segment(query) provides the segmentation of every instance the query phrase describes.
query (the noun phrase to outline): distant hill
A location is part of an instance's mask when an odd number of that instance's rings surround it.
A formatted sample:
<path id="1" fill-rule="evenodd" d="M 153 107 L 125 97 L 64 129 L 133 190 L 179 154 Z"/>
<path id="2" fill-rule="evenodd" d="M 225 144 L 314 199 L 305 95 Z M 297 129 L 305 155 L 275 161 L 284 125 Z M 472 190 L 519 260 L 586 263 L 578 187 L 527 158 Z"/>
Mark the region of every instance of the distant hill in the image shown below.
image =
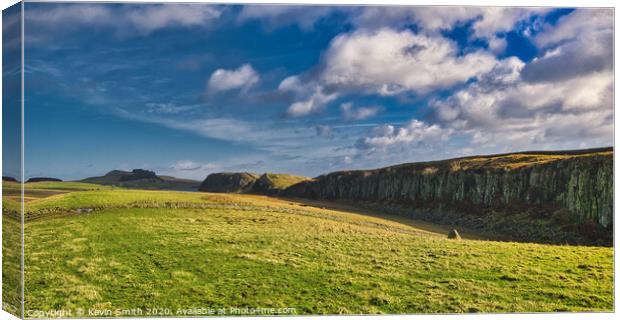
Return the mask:
<path id="1" fill-rule="evenodd" d="M 62 180 L 61 179 L 46 177 L 34 177 L 27 180 L 26 183 L 41 182 L 62 182 Z"/>
<path id="2" fill-rule="evenodd" d="M 202 183 L 198 191 L 211 192 L 244 193 L 274 195 L 294 184 L 309 180 L 310 178 L 285 174 L 267 173 L 260 175 L 255 173 L 241 172 L 225 172 L 210 174 Z"/>
<path id="3" fill-rule="evenodd" d="M 200 182 L 194 180 L 177 178 L 169 176 L 158 176 L 155 172 L 141 169 L 136 169 L 129 171 L 113 170 L 102 176 L 86 178 L 87 179 L 80 180 L 80 182 L 104 185 L 110 185 L 133 189 L 167 190 L 194 191 L 198 189 Z"/>

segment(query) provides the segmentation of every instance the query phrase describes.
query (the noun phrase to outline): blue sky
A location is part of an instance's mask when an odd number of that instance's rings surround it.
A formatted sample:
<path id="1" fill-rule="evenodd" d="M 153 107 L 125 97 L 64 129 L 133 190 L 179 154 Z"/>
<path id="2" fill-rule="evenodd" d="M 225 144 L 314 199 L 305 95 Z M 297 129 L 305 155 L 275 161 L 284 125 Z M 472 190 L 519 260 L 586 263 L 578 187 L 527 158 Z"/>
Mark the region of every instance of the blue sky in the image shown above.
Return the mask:
<path id="1" fill-rule="evenodd" d="M 613 10 L 449 7 L 434 8 L 408 7 L 245 6 L 193 4 L 73 4 L 25 3 L 26 177 L 49 176 L 72 180 L 101 174 L 113 169 L 145 168 L 173 176 L 201 179 L 213 171 L 283 172 L 311 176 L 342 169 L 372 168 L 398 163 L 519 150 L 583 148 L 612 145 L 613 135 Z"/>

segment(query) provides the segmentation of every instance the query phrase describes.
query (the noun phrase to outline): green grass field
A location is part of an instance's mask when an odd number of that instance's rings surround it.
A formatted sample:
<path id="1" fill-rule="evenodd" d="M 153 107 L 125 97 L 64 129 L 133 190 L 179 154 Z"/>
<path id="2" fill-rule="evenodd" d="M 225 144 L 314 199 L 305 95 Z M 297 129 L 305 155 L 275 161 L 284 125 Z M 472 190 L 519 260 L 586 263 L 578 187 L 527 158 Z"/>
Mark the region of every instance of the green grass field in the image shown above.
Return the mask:
<path id="1" fill-rule="evenodd" d="M 447 228 L 404 219 L 388 219 L 356 213 L 346 208 L 326 209 L 331 206 L 250 195 L 108 189 L 93 190 L 86 186 L 73 185 L 72 189 L 85 190 L 40 197 L 26 203 L 26 310 L 110 310 L 123 309 L 160 310 L 175 315 L 178 308 L 295 308 L 295 314 L 422 313 L 576 311 L 613 311 L 613 248 L 544 245 L 473 240 L 447 240 Z"/>

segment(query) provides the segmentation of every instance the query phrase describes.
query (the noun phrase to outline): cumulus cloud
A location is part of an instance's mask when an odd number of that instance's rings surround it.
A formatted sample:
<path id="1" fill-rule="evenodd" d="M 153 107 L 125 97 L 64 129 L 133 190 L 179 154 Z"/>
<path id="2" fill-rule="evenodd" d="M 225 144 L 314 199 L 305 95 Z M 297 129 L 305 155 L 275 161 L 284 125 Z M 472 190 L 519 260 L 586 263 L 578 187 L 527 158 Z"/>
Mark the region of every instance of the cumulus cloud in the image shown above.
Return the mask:
<path id="1" fill-rule="evenodd" d="M 316 87 L 316 83 L 309 81 L 302 81 L 300 77 L 296 75 L 290 76 L 281 81 L 278 87 L 279 91 L 287 92 L 291 92 L 297 95 L 302 95 L 309 91 L 315 87 Z"/>
<path id="2" fill-rule="evenodd" d="M 544 27 L 544 31 L 536 36 L 534 40 L 546 52 L 542 57 L 537 58 L 525 67 L 522 75 L 524 80 L 532 82 L 551 81 L 560 81 L 576 77 L 593 72 L 599 72 L 613 69 L 613 10 L 605 9 L 579 9 L 564 17 L 552 28 L 548 25 Z"/>
<path id="3" fill-rule="evenodd" d="M 331 43 L 325 55 L 325 69 L 321 77 L 322 81 L 328 85 L 344 88 L 353 88 L 383 95 L 393 95 L 406 91 L 412 91 L 421 94 L 440 88 L 446 88 L 487 72 L 492 69 L 496 61 L 492 55 L 483 51 L 476 51 L 459 56 L 456 44 L 449 40 L 441 37 L 430 37 L 407 31 L 397 31 L 390 29 L 381 29 L 377 31 L 358 31 L 337 36 Z"/>
<path id="4" fill-rule="evenodd" d="M 424 95 L 434 90 L 448 88 L 488 73 L 498 63 L 495 57 L 490 53 L 480 50 L 460 55 L 456 43 L 440 36 L 428 36 L 414 33 L 408 30 L 400 31 L 383 28 L 375 31 L 363 30 L 342 34 L 334 38 L 323 56 L 321 64 L 317 71 L 287 77 L 279 85 L 278 91 L 293 93 L 297 99 L 288 108 L 287 115 L 294 117 L 305 116 L 322 111 L 328 103 L 342 95 L 351 92 L 389 96 L 405 93 Z M 371 109 L 360 111 L 366 115 L 378 111 Z"/>
<path id="5" fill-rule="evenodd" d="M 288 77 L 280 83 L 279 90 L 294 93 L 297 99 L 288 107 L 288 116 L 303 116 L 322 111 L 331 99 L 320 99 L 325 96 L 342 96 L 352 92 L 373 95 L 391 96 L 403 94 L 427 95 L 439 90 L 448 89 L 472 80 L 478 80 L 492 72 L 501 63 L 492 52 L 502 51 L 506 44 L 500 33 L 510 31 L 520 22 L 545 13 L 549 9 L 541 8 L 458 7 L 403 7 L 393 8 L 376 6 L 349 10 L 351 22 L 358 30 L 337 35 L 324 53 L 318 67 L 307 73 Z M 444 37 L 440 32 L 465 23 L 471 23 L 472 37 L 486 39 L 490 50 L 476 50 L 462 53 L 455 42 Z M 419 25 L 420 30 L 415 33 L 402 27 L 413 24 Z M 530 66 L 527 71 L 532 74 L 537 72 L 535 66 Z"/>
<path id="6" fill-rule="evenodd" d="M 450 137 L 452 131 L 441 128 L 437 123 L 430 125 L 418 120 L 414 119 L 404 126 L 398 127 L 386 124 L 373 128 L 368 135 L 359 139 L 356 143 L 356 148 L 364 150 L 369 150 L 384 149 L 393 146 L 403 147 L 404 146 L 418 146 L 424 144 L 430 144 L 446 140 Z"/>
<path id="7" fill-rule="evenodd" d="M 383 7 L 378 6 L 365 8 L 351 18 L 352 23 L 358 28 L 373 29 L 388 26 L 398 29 L 414 24 L 420 27 L 421 31 L 426 34 L 437 34 L 441 31 L 452 29 L 456 26 L 471 22 L 472 38 L 484 39 L 488 41 L 490 48 L 494 51 L 502 51 L 505 46 L 505 40 L 497 35 L 511 30 L 521 21 L 526 20 L 535 15 L 540 15 L 550 10 L 546 8 L 519 8 L 497 7 L 413 7 Z"/>
<path id="8" fill-rule="evenodd" d="M 378 114 L 383 108 L 378 106 L 362 107 L 355 108 L 352 103 L 345 103 L 340 105 L 342 116 L 345 121 L 352 121 L 363 120 L 374 116 Z"/>
<path id="9" fill-rule="evenodd" d="M 562 68 L 576 68 L 581 72 L 566 72 L 562 77 L 554 76 L 552 81 L 542 75 L 544 81 L 532 81 L 531 74 L 524 76 L 529 66 L 515 58 L 505 60 L 488 75 L 446 98 L 438 99 L 431 102 L 437 123 L 469 135 L 473 144 L 478 147 L 496 147 L 500 144 L 514 148 L 545 147 L 550 146 L 559 147 L 568 142 L 580 141 L 598 145 L 611 143 L 613 135 L 613 75 L 611 67 L 589 69 L 579 65 L 566 65 Z M 540 61 L 550 58 L 545 56 Z"/>
<path id="10" fill-rule="evenodd" d="M 593 72 L 599 72 L 603 70 L 612 68 L 613 60 L 613 36 L 611 32 L 606 34 L 591 35 L 571 42 L 549 51 L 543 56 L 534 60 L 525 67 L 522 74 L 524 80 L 531 82 L 547 82 L 560 81 L 576 77 L 583 74 L 587 74 Z"/>
<path id="11" fill-rule="evenodd" d="M 553 28 L 546 26 L 534 37 L 544 53 L 527 64 L 514 56 L 497 61 L 489 71 L 478 76 L 474 81 L 444 97 L 435 97 L 428 103 L 433 112 L 427 124 L 417 124 L 421 136 L 426 132 L 445 132 L 452 137 L 461 137 L 466 147 L 473 150 L 512 151 L 521 149 L 572 148 L 606 145 L 613 143 L 613 71 L 612 20 L 600 21 L 609 18 L 609 10 L 604 14 L 599 11 L 577 10 L 562 18 Z M 361 150 L 390 150 L 403 146 L 412 147 L 412 141 L 422 141 L 426 139 L 408 139 L 415 130 L 385 125 L 375 129 L 371 134 L 359 140 L 355 147 Z M 430 144 L 437 135 L 431 135 L 427 139 Z M 435 126 L 436 130 L 422 130 Z M 593 15 L 591 21 L 586 17 Z M 410 149 L 400 148 L 404 152 Z"/>
<path id="12" fill-rule="evenodd" d="M 117 6 L 112 6 L 105 4 L 65 4 L 52 6 L 39 6 L 28 9 L 25 15 L 26 22 L 29 26 L 37 28 L 68 29 L 80 29 L 85 27 L 98 28 L 113 28 L 116 33 L 124 35 L 135 33 L 142 35 L 147 35 L 159 29 L 174 27 L 188 27 L 207 26 L 220 17 L 222 13 L 220 8 L 212 5 L 198 4 L 154 4 L 142 5 L 124 4 Z"/>
<path id="13" fill-rule="evenodd" d="M 535 15 L 541 15 L 551 10 L 547 8 L 520 8 L 498 7 L 481 7 L 476 9 L 480 10 L 480 18 L 473 24 L 474 36 L 480 38 L 493 38 L 498 33 L 506 32 L 512 30 L 518 22 L 526 20 Z"/>
<path id="14" fill-rule="evenodd" d="M 429 7 L 407 6 L 395 7 L 369 6 L 350 18 L 352 24 L 359 28 L 374 29 L 387 26 L 398 28 L 408 25 L 417 24 L 426 32 L 434 32 L 452 29 L 455 25 L 469 21 L 482 16 L 482 8 L 470 7 Z"/>
<path id="15" fill-rule="evenodd" d="M 290 117 L 300 117 L 315 113 L 322 111 L 329 102 L 333 101 L 338 97 L 338 93 L 333 93 L 325 94 L 322 86 L 317 85 L 311 90 L 315 90 L 304 100 L 298 101 L 291 104 L 286 111 L 286 115 Z M 282 90 L 288 90 L 287 88 Z"/>
<path id="16" fill-rule="evenodd" d="M 613 9 L 607 8 L 594 9 L 580 8 L 570 14 L 563 17 L 554 25 L 547 24 L 543 26 L 543 32 L 539 33 L 534 39 L 535 43 L 540 47 L 545 48 L 568 41 L 579 40 L 580 36 L 585 35 L 590 35 L 600 33 L 605 33 L 613 31 L 614 23 L 613 24 L 614 13 Z"/>
<path id="17" fill-rule="evenodd" d="M 255 84 L 259 82 L 260 78 L 257 72 L 249 64 L 245 64 L 234 70 L 218 69 L 212 73 L 208 82 L 208 92 L 215 92 L 226 91 L 236 89 L 241 89 L 242 91 L 246 91 Z"/>

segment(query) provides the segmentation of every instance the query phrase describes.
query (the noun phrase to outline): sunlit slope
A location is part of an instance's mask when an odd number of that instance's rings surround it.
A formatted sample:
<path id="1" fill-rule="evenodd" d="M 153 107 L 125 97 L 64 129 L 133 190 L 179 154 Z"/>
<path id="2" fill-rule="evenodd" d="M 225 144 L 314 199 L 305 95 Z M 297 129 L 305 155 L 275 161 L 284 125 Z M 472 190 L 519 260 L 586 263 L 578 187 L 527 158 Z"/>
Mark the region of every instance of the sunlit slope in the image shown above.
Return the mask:
<path id="1" fill-rule="evenodd" d="M 165 307 L 174 310 L 179 307 L 294 307 L 299 314 L 320 313 L 371 313 L 556 311 L 561 310 L 613 310 L 613 252 L 611 248 L 543 245 L 469 240 L 448 240 L 443 232 L 432 233 L 405 223 L 253 195 L 196 193 L 128 190 L 100 190 L 60 194 L 27 203 L 26 246 L 26 309 L 123 308 Z M 94 209 L 86 214 L 83 209 Z"/>

